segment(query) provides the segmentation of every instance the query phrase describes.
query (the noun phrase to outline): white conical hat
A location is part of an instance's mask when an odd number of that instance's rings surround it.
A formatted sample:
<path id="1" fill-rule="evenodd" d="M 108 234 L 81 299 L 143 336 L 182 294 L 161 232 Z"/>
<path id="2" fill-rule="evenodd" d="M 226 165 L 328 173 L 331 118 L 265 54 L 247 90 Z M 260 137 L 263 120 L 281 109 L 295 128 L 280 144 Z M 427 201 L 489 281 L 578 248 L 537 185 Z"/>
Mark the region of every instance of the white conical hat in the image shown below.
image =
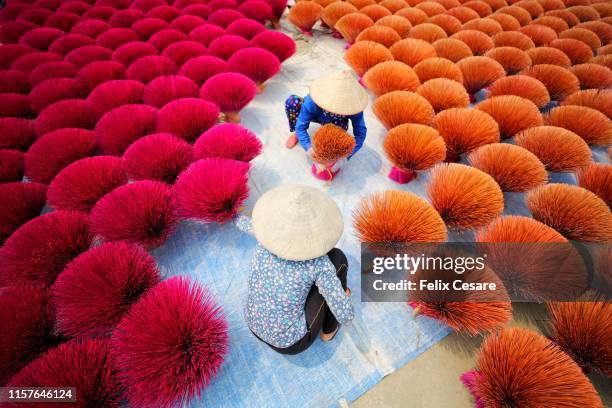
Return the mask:
<path id="1" fill-rule="evenodd" d="M 310 89 L 310 95 L 312 99 L 318 106 L 327 111 L 335 114 L 347 116 L 356 114 L 364 111 L 368 103 L 368 95 L 352 73 L 349 71 L 342 71 L 326 75 L 312 82 Z"/>
<path id="2" fill-rule="evenodd" d="M 340 210 L 334 201 L 323 192 L 315 188 L 299 185 L 283 185 L 267 192 L 259 198 L 254 208 L 252 216 L 252 225 L 254 234 L 259 244 L 275 255 L 281 258 L 294 261 L 300 261 L 317 258 L 324 255 L 334 247 L 342 235 L 343 229 L 343 219 Z"/>

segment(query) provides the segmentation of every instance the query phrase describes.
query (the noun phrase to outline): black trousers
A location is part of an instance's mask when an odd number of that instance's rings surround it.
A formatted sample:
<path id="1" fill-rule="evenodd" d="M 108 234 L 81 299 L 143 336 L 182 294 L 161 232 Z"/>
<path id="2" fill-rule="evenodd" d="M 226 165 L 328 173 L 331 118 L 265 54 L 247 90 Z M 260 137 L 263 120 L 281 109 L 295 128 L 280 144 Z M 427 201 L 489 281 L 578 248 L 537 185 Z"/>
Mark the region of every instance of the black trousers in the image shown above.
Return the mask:
<path id="1" fill-rule="evenodd" d="M 335 317 L 329 308 L 323 297 L 319 292 L 317 287 L 313 285 L 310 290 L 305 305 L 305 315 L 307 327 L 307 332 L 303 338 L 288 348 L 278 348 L 270 345 L 270 347 L 282 354 L 293 355 L 297 354 L 307 349 L 316 339 L 322 329 L 324 333 L 331 333 L 336 330 L 339 324 Z M 339 248 L 334 248 L 327 254 L 336 270 L 337 275 L 341 282 L 343 289 L 347 289 L 348 262 L 344 253 Z"/>

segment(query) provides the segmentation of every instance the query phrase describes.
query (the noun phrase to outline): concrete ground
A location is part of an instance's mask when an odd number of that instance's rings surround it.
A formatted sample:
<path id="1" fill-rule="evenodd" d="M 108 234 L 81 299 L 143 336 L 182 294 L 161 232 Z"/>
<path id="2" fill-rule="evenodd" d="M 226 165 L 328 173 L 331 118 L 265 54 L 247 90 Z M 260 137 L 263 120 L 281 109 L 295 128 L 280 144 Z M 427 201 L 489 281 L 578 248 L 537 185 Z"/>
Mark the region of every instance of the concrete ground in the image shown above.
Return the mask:
<path id="1" fill-rule="evenodd" d="M 474 404 L 469 393 L 459 380 L 461 374 L 474 368 L 478 349 L 483 337 L 470 338 L 452 333 L 413 361 L 386 377 L 382 381 L 350 405 L 354 408 L 382 407 L 387 408 L 473 408 Z M 514 305 L 514 319 L 509 325 L 521 327 L 540 332 L 545 331 L 546 316 L 544 308 L 540 305 L 530 305 L 520 304 Z M 606 407 L 612 407 L 612 380 L 592 373 L 589 377 L 597 389 Z"/>

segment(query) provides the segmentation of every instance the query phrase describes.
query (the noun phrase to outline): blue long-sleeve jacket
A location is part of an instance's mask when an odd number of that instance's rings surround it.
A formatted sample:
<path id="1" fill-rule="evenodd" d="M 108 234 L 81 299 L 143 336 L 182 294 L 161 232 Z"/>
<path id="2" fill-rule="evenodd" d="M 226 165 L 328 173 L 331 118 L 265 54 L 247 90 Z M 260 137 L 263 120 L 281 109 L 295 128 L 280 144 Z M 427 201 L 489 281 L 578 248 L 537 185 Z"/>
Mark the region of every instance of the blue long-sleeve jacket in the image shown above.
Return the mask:
<path id="1" fill-rule="evenodd" d="M 300 113 L 298 116 L 296 126 L 296 132 L 300 145 L 307 151 L 311 146 L 311 141 L 308 129 L 311 122 L 322 124 L 330 123 L 331 121 L 329 117 L 323 109 L 316 105 L 308 94 L 304 99 Z M 355 153 L 361 149 L 366 138 L 367 130 L 365 123 L 363 112 L 348 117 L 352 125 L 356 145 L 353 151 L 348 158 L 350 159 Z"/>

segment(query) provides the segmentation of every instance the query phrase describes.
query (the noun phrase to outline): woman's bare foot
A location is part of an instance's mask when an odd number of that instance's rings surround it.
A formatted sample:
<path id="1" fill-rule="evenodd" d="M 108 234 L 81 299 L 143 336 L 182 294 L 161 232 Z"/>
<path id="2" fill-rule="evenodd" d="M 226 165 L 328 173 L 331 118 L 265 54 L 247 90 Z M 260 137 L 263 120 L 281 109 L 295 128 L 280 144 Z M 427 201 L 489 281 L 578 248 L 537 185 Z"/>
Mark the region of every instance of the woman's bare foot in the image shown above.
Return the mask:
<path id="1" fill-rule="evenodd" d="M 340 327 L 339 324 L 336 329 L 331 333 L 328 334 L 321 331 L 320 336 L 320 338 L 324 341 L 328 342 L 332 340 L 334 340 L 333 339 L 337 333 Z"/>
<path id="2" fill-rule="evenodd" d="M 297 135 L 294 133 L 289 136 L 290 137 L 286 140 L 286 144 L 285 142 L 287 148 L 291 149 L 297 145 L 298 141 Z"/>

